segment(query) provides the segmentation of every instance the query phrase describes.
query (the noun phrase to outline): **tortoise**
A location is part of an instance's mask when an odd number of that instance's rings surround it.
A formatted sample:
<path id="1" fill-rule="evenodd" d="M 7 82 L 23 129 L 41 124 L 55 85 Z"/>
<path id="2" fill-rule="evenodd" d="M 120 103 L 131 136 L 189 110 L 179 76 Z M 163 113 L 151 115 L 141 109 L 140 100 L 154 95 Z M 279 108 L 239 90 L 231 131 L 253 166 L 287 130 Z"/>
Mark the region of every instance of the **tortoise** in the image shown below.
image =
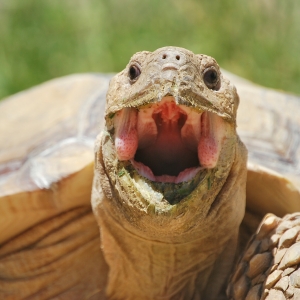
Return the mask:
<path id="1" fill-rule="evenodd" d="M 300 234 L 300 139 L 300 121 L 295 112 L 300 106 L 300 97 L 258 86 L 220 69 L 214 58 L 176 47 L 165 47 L 152 52 L 145 51 L 136 53 L 123 71 L 114 76 L 106 74 L 78 74 L 52 80 L 8 98 L 0 103 L 0 198 L 1 229 L 0 242 L 0 299 L 264 299 L 300 299 Z"/>

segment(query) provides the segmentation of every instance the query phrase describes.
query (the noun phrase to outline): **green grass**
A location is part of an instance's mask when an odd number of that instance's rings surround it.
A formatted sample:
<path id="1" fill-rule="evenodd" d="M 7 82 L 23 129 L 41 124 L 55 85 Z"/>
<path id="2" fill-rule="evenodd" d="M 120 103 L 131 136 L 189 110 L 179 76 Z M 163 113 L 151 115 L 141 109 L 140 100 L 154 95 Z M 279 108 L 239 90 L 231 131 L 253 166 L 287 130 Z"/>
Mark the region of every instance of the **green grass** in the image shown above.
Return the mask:
<path id="1" fill-rule="evenodd" d="M 117 72 L 124 68 L 133 53 L 143 50 L 154 50 L 159 47 L 170 45 L 185 47 L 197 53 L 204 53 L 215 57 L 223 68 L 263 85 L 300 94 L 300 2 L 292 0 L 251 0 L 224 0 L 220 1 L 206 0 L 147 0 L 141 1 L 129 0 L 1 0 L 0 8 L 0 98 L 53 78 L 73 73 L 84 72 Z"/>

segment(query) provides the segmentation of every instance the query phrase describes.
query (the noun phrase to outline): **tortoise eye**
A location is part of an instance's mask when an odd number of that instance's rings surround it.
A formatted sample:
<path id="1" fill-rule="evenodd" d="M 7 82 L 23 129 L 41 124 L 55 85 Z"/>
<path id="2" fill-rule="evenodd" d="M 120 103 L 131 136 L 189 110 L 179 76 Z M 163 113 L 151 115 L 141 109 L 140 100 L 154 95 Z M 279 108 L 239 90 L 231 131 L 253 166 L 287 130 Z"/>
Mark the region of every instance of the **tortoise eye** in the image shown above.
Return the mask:
<path id="1" fill-rule="evenodd" d="M 203 76 L 204 83 L 205 83 L 207 87 L 213 90 L 217 90 L 220 88 L 220 84 L 219 75 L 217 71 L 214 67 L 209 67 L 204 71 Z"/>
<path id="2" fill-rule="evenodd" d="M 132 80 L 133 81 L 137 79 L 141 73 L 141 72 L 140 68 L 136 65 L 132 65 L 131 67 L 130 65 L 129 72 L 129 76 L 130 80 Z"/>

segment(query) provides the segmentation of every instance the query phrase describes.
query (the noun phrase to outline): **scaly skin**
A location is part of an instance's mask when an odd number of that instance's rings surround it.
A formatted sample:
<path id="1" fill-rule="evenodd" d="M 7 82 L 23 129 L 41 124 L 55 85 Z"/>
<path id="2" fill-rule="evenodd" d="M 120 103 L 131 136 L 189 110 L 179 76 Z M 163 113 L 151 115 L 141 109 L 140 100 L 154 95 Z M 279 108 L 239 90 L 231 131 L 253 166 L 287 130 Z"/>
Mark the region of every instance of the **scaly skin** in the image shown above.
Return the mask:
<path id="1" fill-rule="evenodd" d="M 225 298 L 226 281 L 231 271 L 237 250 L 238 229 L 244 215 L 245 207 L 246 162 L 247 152 L 236 133 L 236 112 L 238 105 L 238 98 L 235 88 L 221 75 L 219 67 L 213 58 L 203 55 L 196 55 L 182 48 L 166 47 L 152 52 L 141 52 L 134 55 L 126 68 L 112 79 L 107 96 L 106 121 L 106 129 L 97 139 L 95 173 L 92 200 L 93 208 L 99 225 L 103 252 L 110 269 L 108 279 L 107 293 L 108 299 L 220 299 Z M 189 107 L 198 112 L 210 112 L 220 117 L 225 132 L 221 142 L 220 154 L 215 166 L 203 169 L 195 184 L 184 198 L 174 202 L 167 200 L 161 187 L 162 183 L 154 183 L 135 172 L 129 161 L 118 159 L 114 140 L 118 128 L 114 122 L 116 113 L 128 107 L 139 109 L 160 102 L 162 98 L 172 96 L 176 104 Z M 215 68 L 220 78 L 220 87 L 216 90 L 211 89 L 204 83 L 203 74 L 210 67 Z M 130 81 L 128 73 L 132 64 L 137 64 L 141 70 L 141 74 L 134 82 Z M 177 64 L 177 70 L 165 68 L 166 63 Z M 180 62 L 176 62 L 176 56 L 180 56 Z M 172 188 L 176 190 L 178 185 L 174 184 Z M 200 150 L 206 147 L 202 145 Z"/>

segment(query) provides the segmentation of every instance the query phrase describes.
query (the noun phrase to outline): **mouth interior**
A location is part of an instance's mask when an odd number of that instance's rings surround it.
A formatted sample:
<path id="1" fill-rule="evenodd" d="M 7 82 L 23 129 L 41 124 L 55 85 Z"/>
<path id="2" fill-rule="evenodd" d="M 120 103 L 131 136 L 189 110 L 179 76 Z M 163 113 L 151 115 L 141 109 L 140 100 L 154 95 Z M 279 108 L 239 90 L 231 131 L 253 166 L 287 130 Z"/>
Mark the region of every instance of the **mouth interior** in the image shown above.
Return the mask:
<path id="1" fill-rule="evenodd" d="M 178 176 L 180 172 L 181 172 L 188 168 L 198 167 L 200 166 L 197 153 L 197 149 L 189 149 L 184 141 L 181 134 L 181 130 L 185 123 L 187 118 L 186 113 L 177 108 L 174 102 L 167 102 L 162 105 L 158 111 L 154 111 L 152 115 L 154 121 L 157 129 L 157 134 L 155 142 L 145 147 L 138 149 L 135 155 L 134 160 L 142 163 L 150 168 L 155 176 L 169 175 L 170 176 Z"/>
<path id="2" fill-rule="evenodd" d="M 195 177 L 199 170 L 204 169 L 214 168 L 217 163 L 224 135 L 222 123 L 222 119 L 215 114 L 208 112 L 199 112 L 185 106 L 176 104 L 173 97 L 169 96 L 163 98 L 160 102 L 138 110 L 133 108 L 125 108 L 117 113 L 114 120 L 115 132 L 115 144 L 117 156 L 120 161 L 130 160 L 132 164 L 139 174 L 154 182 L 167 182 L 178 183 L 188 181 Z"/>

